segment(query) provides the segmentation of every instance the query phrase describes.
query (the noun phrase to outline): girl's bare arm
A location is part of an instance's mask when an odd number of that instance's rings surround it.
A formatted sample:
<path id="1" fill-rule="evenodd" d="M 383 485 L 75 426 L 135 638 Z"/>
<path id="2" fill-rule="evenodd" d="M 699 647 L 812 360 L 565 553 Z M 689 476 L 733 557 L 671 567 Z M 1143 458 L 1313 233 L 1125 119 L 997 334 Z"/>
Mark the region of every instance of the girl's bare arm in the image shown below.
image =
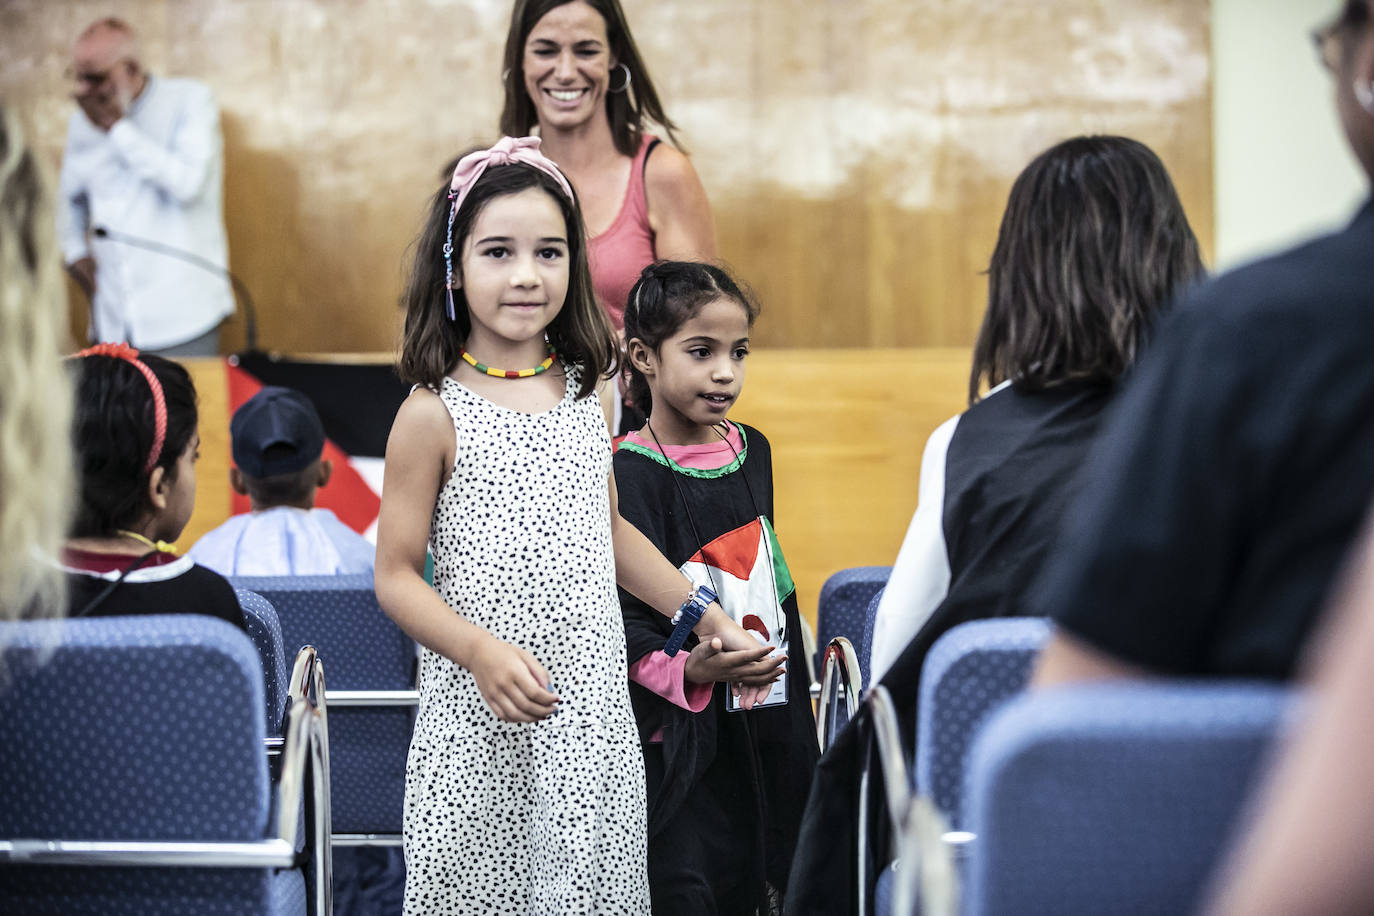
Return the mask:
<path id="1" fill-rule="evenodd" d="M 549 674 L 527 651 L 498 640 L 454 611 L 423 579 L 430 524 L 439 492 L 452 470 L 455 448 L 454 425 L 438 396 L 422 389 L 412 393 L 399 410 L 388 440 L 382 504 L 379 517 L 375 585 L 380 606 L 411 638 L 472 672 L 487 703 L 498 717 L 507 721 L 531 721 L 553 712 L 558 698 L 548 690 Z"/>

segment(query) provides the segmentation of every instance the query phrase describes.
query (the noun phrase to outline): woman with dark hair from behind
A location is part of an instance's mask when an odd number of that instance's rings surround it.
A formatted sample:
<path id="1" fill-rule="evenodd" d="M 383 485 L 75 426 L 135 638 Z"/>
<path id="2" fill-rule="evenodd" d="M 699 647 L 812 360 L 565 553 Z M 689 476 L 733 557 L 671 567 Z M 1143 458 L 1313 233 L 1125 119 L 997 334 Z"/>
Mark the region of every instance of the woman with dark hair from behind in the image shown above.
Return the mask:
<path id="1" fill-rule="evenodd" d="M 989 302 L 973 355 L 968 410 L 943 424 L 930 437 L 923 456 L 918 505 L 878 610 L 872 644 L 872 678 L 877 681 L 896 665 L 902 681 L 916 684 L 925 654 L 941 633 L 966 620 L 1017 615 L 1017 599 L 1052 547 L 1061 512 L 1074 487 L 1074 476 L 1119 378 L 1130 368 L 1156 321 L 1180 290 L 1203 273 L 1198 245 L 1166 169 L 1155 154 L 1139 142 L 1120 136 L 1070 138 L 1039 155 L 1014 182 L 989 268 Z"/>
<path id="2" fill-rule="evenodd" d="M 73 484 L 70 449 L 71 392 L 60 361 L 65 315 L 58 256 L 53 245 L 51 199 L 15 113 L 0 104 L 0 620 L 58 615 L 65 606 L 64 579 L 55 561 L 68 520 Z"/>
<path id="3" fill-rule="evenodd" d="M 907 745 L 913 742 L 921 668 L 932 643 L 947 630 L 969 620 L 1017 615 L 1019 595 L 1053 549 L 1059 519 L 1103 413 L 1122 376 L 1141 352 L 1153 325 L 1181 289 L 1204 273 L 1197 243 L 1168 173 L 1156 155 L 1138 141 L 1099 135 L 1066 140 L 1035 157 L 1013 184 L 989 268 L 989 303 L 974 352 L 967 410 L 936 429 L 924 450 L 917 509 L 878 610 L 872 649 L 872 679 L 889 689 Z M 852 806 L 872 728 L 865 708 L 822 756 L 812 786 L 787 895 L 789 914 L 847 911 L 859 880 L 849 856 L 835 857 L 832 850 L 854 843 Z M 870 846 L 877 868 L 885 867 L 888 851 L 874 835 Z"/>

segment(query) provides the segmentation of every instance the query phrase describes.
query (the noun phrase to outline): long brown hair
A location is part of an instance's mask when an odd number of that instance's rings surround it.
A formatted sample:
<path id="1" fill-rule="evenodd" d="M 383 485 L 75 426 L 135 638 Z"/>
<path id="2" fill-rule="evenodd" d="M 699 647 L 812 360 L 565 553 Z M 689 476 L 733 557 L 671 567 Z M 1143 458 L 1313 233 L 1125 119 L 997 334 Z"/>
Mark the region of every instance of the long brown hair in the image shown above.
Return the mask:
<path id="1" fill-rule="evenodd" d="M 968 402 L 975 403 L 984 382 L 990 387 L 1009 379 L 1021 390 L 1038 390 L 1068 381 L 1111 384 L 1130 367 L 1156 319 L 1171 303 L 1177 293 L 1203 273 L 1198 244 L 1165 166 L 1147 146 L 1125 137 L 1095 136 L 1065 140 L 1036 157 L 1017 178 L 1011 190 L 989 269 L 989 299 L 974 351 Z"/>
<path id="2" fill-rule="evenodd" d="M 517 163 L 488 167 L 469 192 L 454 218 L 451 238 L 448 234 L 449 188 L 447 181 L 433 196 L 423 230 L 415 245 L 415 260 L 401 300 L 406 312 L 403 340 L 396 370 L 404 381 L 436 388 L 458 363 L 460 349 L 472 329 L 463 288 L 453 289 L 455 320 L 449 321 L 446 312 L 447 281 L 443 253 L 444 242 L 451 241 L 456 273 L 458 257 L 479 213 L 491 199 L 538 187 L 555 199 L 566 222 L 569 251 L 569 283 L 563 307 L 544 332 L 564 363 L 581 367 L 579 398 L 591 394 L 599 376 L 613 376 L 619 369 L 619 346 L 607 315 L 595 300 L 587 259 L 585 230 L 576 201 L 568 198 L 552 177 L 530 166 Z"/>
<path id="3" fill-rule="evenodd" d="M 638 151 L 646 119 L 662 127 L 676 148 L 683 149 L 674 132 L 677 125 L 668 118 L 635 43 L 619 0 L 583 0 L 604 18 L 612 58 L 627 68 L 630 75 L 630 87 L 624 91 L 605 93 L 606 108 L 616 148 L 623 156 L 634 157 Z M 536 108 L 525 87 L 523 65 L 524 48 L 528 36 L 540 19 L 551 10 L 574 0 L 516 0 L 511 17 L 504 55 L 504 101 L 500 121 L 501 132 L 508 136 L 527 136 L 538 123 Z"/>

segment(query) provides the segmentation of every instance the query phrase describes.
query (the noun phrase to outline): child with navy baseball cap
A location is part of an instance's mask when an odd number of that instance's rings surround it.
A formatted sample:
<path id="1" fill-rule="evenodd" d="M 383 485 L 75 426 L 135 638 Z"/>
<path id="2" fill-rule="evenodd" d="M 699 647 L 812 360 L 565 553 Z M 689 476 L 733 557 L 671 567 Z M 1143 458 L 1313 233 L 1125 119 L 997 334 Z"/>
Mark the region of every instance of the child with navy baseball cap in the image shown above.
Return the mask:
<path id="1" fill-rule="evenodd" d="M 322 457 L 325 435 L 318 413 L 306 395 L 288 388 L 267 385 L 235 411 L 230 424 L 232 467 L 229 480 L 235 491 L 250 497 L 251 513 L 234 517 L 202 537 L 190 551 L 196 561 L 227 576 L 284 575 L 372 574 L 376 550 L 367 540 L 340 521 L 330 510 L 314 507 L 316 491 L 328 483 L 333 471 L 332 462 Z"/>

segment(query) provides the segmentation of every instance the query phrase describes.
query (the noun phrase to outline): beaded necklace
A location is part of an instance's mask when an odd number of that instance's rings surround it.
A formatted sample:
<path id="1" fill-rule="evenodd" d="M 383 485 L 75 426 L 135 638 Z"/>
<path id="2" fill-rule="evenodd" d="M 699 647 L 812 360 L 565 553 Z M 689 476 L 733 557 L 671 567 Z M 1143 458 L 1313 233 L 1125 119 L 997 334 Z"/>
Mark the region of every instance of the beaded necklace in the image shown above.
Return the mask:
<path id="1" fill-rule="evenodd" d="M 154 541 L 139 533 L 123 529 L 116 529 L 115 534 L 127 537 L 137 541 L 156 551 L 168 553 L 175 555 L 178 554 L 173 545 L 161 540 Z"/>
<path id="2" fill-rule="evenodd" d="M 460 354 L 463 360 L 477 370 L 492 377 L 510 379 L 525 378 L 539 375 L 550 368 L 556 356 L 555 351 L 551 345 L 548 349 L 548 356 L 537 366 L 531 369 L 515 370 L 503 370 L 490 367 L 478 361 L 464 348 L 460 347 Z"/>

